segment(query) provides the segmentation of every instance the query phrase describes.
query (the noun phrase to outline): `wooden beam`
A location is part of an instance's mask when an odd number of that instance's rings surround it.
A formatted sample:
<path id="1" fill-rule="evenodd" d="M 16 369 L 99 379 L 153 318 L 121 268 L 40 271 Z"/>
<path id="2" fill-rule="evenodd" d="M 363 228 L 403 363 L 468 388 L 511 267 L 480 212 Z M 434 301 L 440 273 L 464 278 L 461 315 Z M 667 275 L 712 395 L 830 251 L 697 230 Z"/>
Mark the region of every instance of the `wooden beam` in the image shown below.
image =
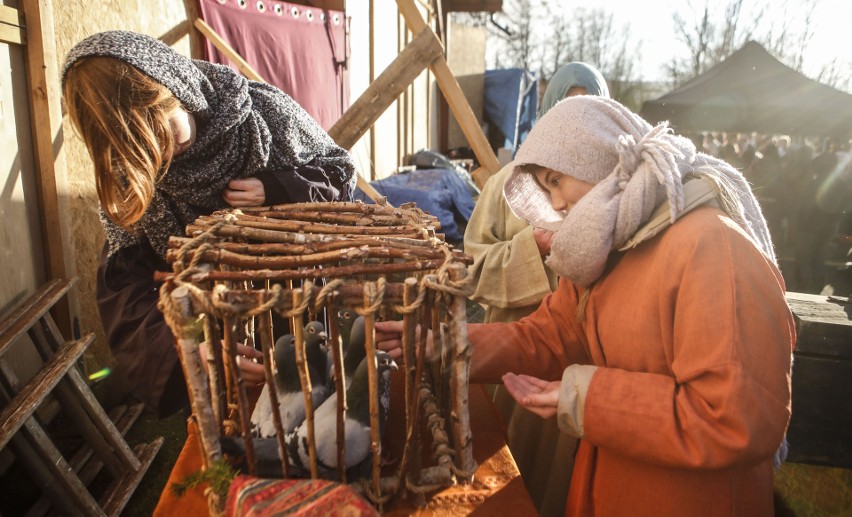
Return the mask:
<path id="1" fill-rule="evenodd" d="M 0 42 L 22 45 L 26 45 L 26 33 L 21 27 L 0 23 Z"/>
<path id="2" fill-rule="evenodd" d="M 500 169 L 498 160 L 491 148 L 489 143 L 459 85 L 448 66 L 446 59 L 441 58 L 432 62 L 430 68 L 453 114 L 458 122 L 474 153 L 487 174 L 480 174 L 481 182 L 477 181 L 479 188 L 483 186 L 485 180 Z M 414 33 L 418 33 L 428 26 L 412 0 L 397 0 L 399 11 L 404 17 L 410 31 Z"/>
<path id="3" fill-rule="evenodd" d="M 444 0 L 444 12 L 487 12 L 492 13 L 502 11 L 502 0 Z"/>
<path id="4" fill-rule="evenodd" d="M 196 18 L 194 25 L 210 42 L 232 62 L 245 77 L 251 80 L 259 82 L 266 82 L 257 71 L 254 70 L 245 59 L 240 56 L 216 31 L 200 18 Z"/>
<path id="5" fill-rule="evenodd" d="M 18 9 L 4 5 L 0 5 L 0 23 L 5 23 L 11 25 L 20 27 L 24 24 L 22 15 Z"/>
<path id="6" fill-rule="evenodd" d="M 442 55 L 443 48 L 432 30 L 427 28 L 415 36 L 414 38 L 397 57 L 351 106 L 329 130 L 329 135 L 343 148 L 350 149 L 368 130 L 409 85 L 433 61 Z"/>
<path id="7" fill-rule="evenodd" d="M 230 60 L 234 63 L 242 74 L 249 79 L 258 82 L 266 82 L 260 74 L 256 71 L 211 27 L 205 22 L 197 17 L 193 25 L 219 50 Z M 377 202 L 385 197 L 380 194 L 365 180 L 361 174 L 356 171 L 357 181 L 358 187 L 369 196 L 372 200 Z M 348 150 L 352 145 L 346 146 L 337 143 L 342 147 Z"/>
<path id="8" fill-rule="evenodd" d="M 27 42 L 26 49 L 30 108 L 36 171 L 36 182 L 41 216 L 42 238 L 47 279 L 61 279 L 73 277 L 75 268 L 70 249 L 66 248 L 67 240 L 63 233 L 63 221 L 67 219 L 60 208 L 61 197 L 67 190 L 67 174 L 60 102 L 61 94 L 58 65 L 61 60 L 55 49 L 53 16 L 51 0 L 22 0 L 22 7 L 27 29 Z M 64 335 L 73 336 L 73 303 L 64 298 L 55 305 L 53 310 L 56 321 Z"/>

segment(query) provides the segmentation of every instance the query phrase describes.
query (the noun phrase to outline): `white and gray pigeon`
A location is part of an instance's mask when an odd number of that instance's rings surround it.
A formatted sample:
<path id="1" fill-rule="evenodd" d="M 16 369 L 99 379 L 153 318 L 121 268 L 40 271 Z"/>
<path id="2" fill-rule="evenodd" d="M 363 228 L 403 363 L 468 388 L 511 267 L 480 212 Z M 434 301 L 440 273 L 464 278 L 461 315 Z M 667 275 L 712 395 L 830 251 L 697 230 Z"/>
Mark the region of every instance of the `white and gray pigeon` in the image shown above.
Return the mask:
<path id="1" fill-rule="evenodd" d="M 344 423 L 346 448 L 344 461 L 347 469 L 357 466 L 371 454 L 369 385 L 367 358 L 364 358 L 356 369 L 347 392 L 347 409 Z M 315 412 L 314 423 L 318 465 L 322 471 L 333 473 L 337 468 L 337 397 L 331 395 Z M 386 352 L 377 351 L 376 356 L 379 379 L 379 394 L 381 401 L 379 415 L 381 429 L 387 417 L 390 396 L 390 384 L 391 370 L 397 368 L 396 364 Z M 301 468 L 308 469 L 310 464 L 307 440 L 307 427 L 304 423 L 287 440 L 288 455 L 292 463 Z"/>
<path id="2" fill-rule="evenodd" d="M 283 430 L 285 435 L 294 431 L 305 419 L 305 406 L 296 361 L 294 336 L 288 334 L 277 340 L 273 351 L 274 365 L 274 376 Z M 272 412 L 268 386 L 264 385 L 251 417 L 251 429 L 254 436 L 262 438 L 274 437 L 276 433 Z M 328 393 L 324 383 L 309 361 L 309 374 L 311 378 L 313 407 L 317 408 L 325 399 Z M 319 341 L 314 342 L 306 339 L 306 356 L 311 357 L 311 348 L 319 348 Z"/>

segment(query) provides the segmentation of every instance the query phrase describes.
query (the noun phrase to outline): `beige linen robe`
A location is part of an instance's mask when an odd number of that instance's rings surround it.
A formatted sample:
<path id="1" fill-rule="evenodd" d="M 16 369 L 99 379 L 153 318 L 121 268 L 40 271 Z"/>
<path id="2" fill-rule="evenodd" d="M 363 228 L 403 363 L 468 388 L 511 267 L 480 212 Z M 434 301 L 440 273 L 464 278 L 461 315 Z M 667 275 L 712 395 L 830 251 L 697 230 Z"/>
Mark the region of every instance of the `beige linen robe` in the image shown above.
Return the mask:
<path id="1" fill-rule="evenodd" d="M 485 322 L 511 322 L 528 315 L 537 309 L 542 299 L 556 289 L 558 280 L 554 272 L 544 265 L 533 236 L 533 227 L 513 214 L 502 193 L 503 183 L 515 164 L 511 162 L 486 182 L 466 229 L 464 240 L 465 251 L 475 259 L 470 271 L 475 281 L 472 299 L 486 306 Z M 543 515 L 559 515 L 563 513 L 571 472 L 570 467 L 577 444 L 576 439 L 559 432 L 555 419 L 547 421 L 517 406 L 512 398 L 501 385 L 494 392 L 494 401 L 506 424 L 509 445 L 533 501 Z"/>

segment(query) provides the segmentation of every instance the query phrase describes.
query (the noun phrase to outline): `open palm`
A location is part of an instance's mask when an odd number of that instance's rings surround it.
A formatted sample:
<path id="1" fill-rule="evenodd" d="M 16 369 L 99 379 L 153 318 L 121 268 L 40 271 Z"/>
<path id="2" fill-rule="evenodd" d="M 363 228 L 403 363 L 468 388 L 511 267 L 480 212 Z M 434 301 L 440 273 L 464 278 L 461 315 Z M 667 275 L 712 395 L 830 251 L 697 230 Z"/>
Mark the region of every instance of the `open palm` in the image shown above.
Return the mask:
<path id="1" fill-rule="evenodd" d="M 547 381 L 526 375 L 518 375 L 511 373 L 507 373 L 502 378 L 505 387 L 517 402 L 526 409 L 544 418 L 550 418 L 556 415 L 561 381 Z"/>

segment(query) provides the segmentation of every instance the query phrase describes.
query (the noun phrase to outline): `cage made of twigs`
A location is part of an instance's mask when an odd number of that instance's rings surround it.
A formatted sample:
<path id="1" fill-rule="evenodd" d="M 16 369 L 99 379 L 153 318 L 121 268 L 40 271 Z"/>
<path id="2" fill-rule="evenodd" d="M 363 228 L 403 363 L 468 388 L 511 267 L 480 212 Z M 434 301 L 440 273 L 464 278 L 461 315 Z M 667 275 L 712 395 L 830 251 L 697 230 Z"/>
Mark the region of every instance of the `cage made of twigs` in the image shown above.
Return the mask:
<path id="1" fill-rule="evenodd" d="M 473 458 L 468 406 L 468 376 L 471 352 L 466 333 L 466 266 L 470 259 L 444 242 L 436 219 L 411 205 L 397 208 L 359 203 L 307 203 L 222 211 L 201 218 L 187 228 L 188 238 L 172 237 L 168 257 L 174 272 L 161 274 L 160 307 L 174 333 L 198 429 L 205 469 L 222 458 L 221 436 L 242 436 L 248 473 L 256 473 L 254 439 L 249 426 L 249 398 L 237 361 L 236 347 L 239 342 L 254 346 L 255 335 L 260 342 L 272 407 L 279 407 L 272 368 L 273 324 L 275 314 L 289 322 L 295 339 L 296 362 L 304 400 L 311 478 L 325 474 L 317 465 L 311 382 L 301 322 L 325 317 L 328 323 L 329 345 L 335 368 L 337 479 L 347 481 L 343 424 L 346 397 L 341 378 L 342 354 L 336 319 L 340 310 L 351 310 L 363 316 L 369 383 L 371 468 L 369 477 L 358 485 L 377 506 L 404 492 L 417 504 L 423 504 L 426 493 L 454 483 L 471 481 L 476 466 Z M 373 325 L 379 319 L 401 319 L 403 328 L 401 368 L 404 374 L 405 446 L 394 475 L 381 475 L 378 415 L 378 385 Z M 280 413 L 272 411 L 282 476 L 288 477 L 288 456 Z M 434 465 L 422 465 L 420 448 L 431 439 Z M 431 359 L 426 362 L 427 333 L 415 329 L 433 329 Z M 211 511 L 221 510 L 224 500 L 208 493 Z M 421 432 L 431 433 L 421 440 Z"/>

